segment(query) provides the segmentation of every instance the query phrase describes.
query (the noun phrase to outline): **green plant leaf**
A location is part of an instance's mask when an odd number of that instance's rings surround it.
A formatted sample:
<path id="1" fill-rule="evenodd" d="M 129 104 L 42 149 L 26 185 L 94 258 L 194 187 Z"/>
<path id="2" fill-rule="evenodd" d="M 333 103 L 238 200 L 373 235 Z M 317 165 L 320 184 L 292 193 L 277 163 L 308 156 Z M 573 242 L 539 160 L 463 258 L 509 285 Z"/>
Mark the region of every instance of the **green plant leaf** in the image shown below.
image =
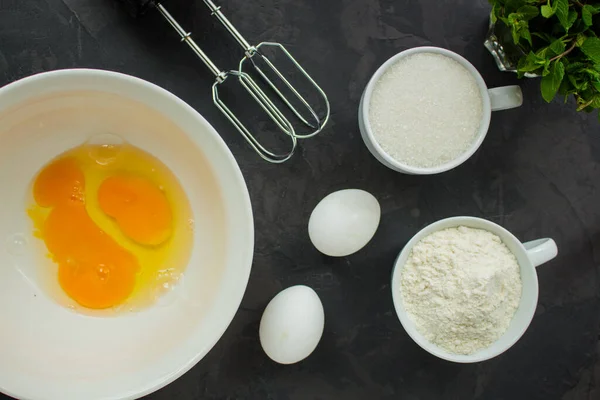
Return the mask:
<path id="1" fill-rule="evenodd" d="M 585 40 L 581 46 L 582 52 L 595 64 L 600 64 L 600 38 L 594 37 L 590 37 Z"/>
<path id="2" fill-rule="evenodd" d="M 598 13 L 598 12 L 595 7 L 594 7 L 590 5 L 584 5 L 582 9 L 582 19 L 586 27 L 590 27 L 593 23 L 593 15 Z"/>
<path id="3" fill-rule="evenodd" d="M 569 5 L 568 0 L 555 0 L 553 7 L 555 10 L 556 15 L 563 28 L 568 32 L 569 29 L 572 24 L 569 23 Z"/>
<path id="4" fill-rule="evenodd" d="M 549 47 L 543 47 L 535 53 L 537 57 L 544 58 L 544 60 L 547 56 L 549 51 L 550 51 Z"/>
<path id="5" fill-rule="evenodd" d="M 578 13 L 574 10 L 570 10 L 568 14 L 568 21 L 566 29 L 567 32 L 571 29 L 578 18 Z"/>
<path id="6" fill-rule="evenodd" d="M 593 69 L 585 68 L 581 70 L 584 72 L 588 75 L 597 80 L 600 79 L 600 72 Z"/>
<path id="7" fill-rule="evenodd" d="M 567 79 L 576 90 L 576 91 L 583 90 L 583 84 L 573 75 L 567 75 Z"/>
<path id="8" fill-rule="evenodd" d="M 556 8 L 550 5 L 550 0 L 548 0 L 548 4 L 541 7 L 541 13 L 544 18 L 550 18 L 555 14 L 556 10 Z M 555 4 L 556 6 L 556 1 Z"/>
<path id="9" fill-rule="evenodd" d="M 518 36 L 523 39 L 527 40 L 527 41 L 531 47 L 533 45 L 532 41 L 532 37 L 530 32 L 529 23 L 527 20 L 523 19 L 519 19 L 513 26 L 514 30 L 515 28 L 518 33 Z M 516 14 L 521 18 L 522 18 L 521 14 Z"/>
<path id="10" fill-rule="evenodd" d="M 541 13 L 543 17 L 547 18 L 551 18 L 555 13 L 555 12 L 552 7 L 547 5 L 543 5 L 541 8 Z"/>
<path id="11" fill-rule="evenodd" d="M 513 25 L 511 31 L 513 42 L 518 45 L 520 41 L 521 35 L 517 26 Z"/>
<path id="12" fill-rule="evenodd" d="M 592 84 L 596 89 L 599 93 L 600 91 L 600 81 L 596 82 L 592 82 Z"/>
<path id="13" fill-rule="evenodd" d="M 558 55 L 562 54 L 565 50 L 566 46 L 564 42 L 560 39 L 557 40 L 553 42 L 552 42 L 548 48 L 555 54 L 553 55 Z"/>
<path id="14" fill-rule="evenodd" d="M 526 4 L 526 0 L 506 0 L 505 3 L 505 9 L 509 11 L 510 12 L 518 10 L 518 9 Z"/>
<path id="15" fill-rule="evenodd" d="M 536 71 L 544 67 L 547 61 L 544 57 L 541 57 L 532 52 L 531 52 L 525 57 L 520 59 L 518 65 L 518 72 L 521 77 L 526 73 Z"/>
<path id="16" fill-rule="evenodd" d="M 577 70 L 581 70 L 581 69 L 586 67 L 588 64 L 581 62 L 573 62 L 566 65 L 566 72 L 570 73 L 575 71 Z"/>
<path id="17" fill-rule="evenodd" d="M 560 60 L 554 61 L 550 67 L 550 73 L 541 79 L 541 88 L 542 96 L 546 102 L 550 103 L 555 97 L 564 77 L 564 64 Z"/>
<path id="18" fill-rule="evenodd" d="M 589 27 L 593 24 L 593 20 L 592 15 L 586 7 L 588 7 L 586 4 L 582 10 L 582 21 L 583 21 L 585 26 L 588 27 Z"/>
<path id="19" fill-rule="evenodd" d="M 513 12 L 508 15 L 508 19 L 509 23 L 511 26 L 515 26 L 519 24 L 520 20 L 522 19 L 522 15 L 518 14 L 520 13 Z"/>
<path id="20" fill-rule="evenodd" d="M 577 47 L 581 47 L 583 43 L 584 43 L 587 38 L 588 37 L 584 34 L 582 33 L 578 33 L 576 39 L 576 45 Z"/>
<path id="21" fill-rule="evenodd" d="M 531 46 L 532 44 L 532 39 L 531 35 L 529 31 L 529 26 L 526 20 L 522 19 L 522 15 L 518 13 L 511 13 L 508 18 L 508 22 L 511 29 L 511 33 L 514 43 L 518 45 L 522 38 L 528 41 Z"/>
<path id="22" fill-rule="evenodd" d="M 532 45 L 532 38 L 529 31 L 528 27 L 526 28 L 522 28 L 524 29 L 520 30 L 520 36 L 526 40 L 527 40 L 530 45 Z"/>
<path id="23" fill-rule="evenodd" d="M 493 5 L 492 10 L 490 16 L 492 25 L 493 24 L 495 24 L 497 22 L 498 18 L 499 17 L 497 17 L 501 9 L 501 7 L 500 3 L 496 2 Z"/>
<path id="24" fill-rule="evenodd" d="M 545 60 L 545 62 L 543 65 L 542 77 L 543 76 L 547 76 L 550 72 L 550 67 L 551 61 L 549 60 Z"/>
<path id="25" fill-rule="evenodd" d="M 524 20 L 530 20 L 538 16 L 540 12 L 538 7 L 533 6 L 529 5 L 524 5 L 517 10 L 517 13 L 521 14 Z"/>

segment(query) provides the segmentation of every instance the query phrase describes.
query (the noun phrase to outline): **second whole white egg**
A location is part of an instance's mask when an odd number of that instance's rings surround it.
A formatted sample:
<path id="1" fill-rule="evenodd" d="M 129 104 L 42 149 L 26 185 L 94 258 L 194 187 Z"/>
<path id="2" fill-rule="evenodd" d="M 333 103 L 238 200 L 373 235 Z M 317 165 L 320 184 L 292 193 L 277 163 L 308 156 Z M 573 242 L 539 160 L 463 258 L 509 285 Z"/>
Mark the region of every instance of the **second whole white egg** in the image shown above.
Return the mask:
<path id="1" fill-rule="evenodd" d="M 308 286 L 298 285 L 286 289 L 277 294 L 269 303 L 264 311 L 260 322 L 259 335 L 262 348 L 271 359 L 281 364 L 290 364 L 298 362 L 309 356 L 318 345 L 324 329 L 324 312 L 322 304 L 316 292 Z"/>
<path id="2" fill-rule="evenodd" d="M 314 209 L 310 217 L 308 227 L 310 240 L 319 251 L 329 256 L 342 257 L 355 253 L 365 246 L 374 235 L 379 225 L 381 213 L 380 205 L 375 197 L 366 191 L 355 189 L 346 189 L 331 193 L 321 200 Z"/>

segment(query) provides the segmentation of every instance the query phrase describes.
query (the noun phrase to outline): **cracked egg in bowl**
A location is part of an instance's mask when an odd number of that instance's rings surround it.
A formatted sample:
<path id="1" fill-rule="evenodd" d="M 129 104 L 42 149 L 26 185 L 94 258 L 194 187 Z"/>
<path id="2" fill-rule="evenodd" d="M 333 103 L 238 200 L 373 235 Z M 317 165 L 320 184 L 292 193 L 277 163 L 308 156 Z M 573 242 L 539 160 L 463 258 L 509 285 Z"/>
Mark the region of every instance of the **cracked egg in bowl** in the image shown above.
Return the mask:
<path id="1" fill-rule="evenodd" d="M 248 282 L 253 250 L 253 222 L 247 189 L 237 163 L 216 131 L 196 111 L 170 93 L 150 83 L 118 73 L 94 70 L 63 70 L 31 76 L 0 89 L 0 184 L 3 188 L 0 212 L 0 264 L 0 391 L 14 397 L 26 399 L 135 399 L 165 386 L 195 365 L 221 337 L 237 310 Z"/>

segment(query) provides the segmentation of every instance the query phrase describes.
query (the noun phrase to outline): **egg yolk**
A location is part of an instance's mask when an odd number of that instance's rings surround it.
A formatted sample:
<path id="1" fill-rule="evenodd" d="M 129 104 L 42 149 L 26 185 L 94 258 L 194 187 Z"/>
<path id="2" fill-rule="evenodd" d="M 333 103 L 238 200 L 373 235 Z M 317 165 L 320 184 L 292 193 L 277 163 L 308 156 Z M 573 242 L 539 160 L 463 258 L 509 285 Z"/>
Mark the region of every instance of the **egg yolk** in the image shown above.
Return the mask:
<path id="1" fill-rule="evenodd" d="M 61 203 L 67 203 L 71 202 L 80 203 L 84 203 L 84 175 L 73 158 L 66 158 L 55 161 L 49 165 L 40 172 L 34 184 L 34 199 L 41 207 L 52 207 Z"/>
<path id="2" fill-rule="evenodd" d="M 115 219 L 122 232 L 137 243 L 149 246 L 157 246 L 164 242 L 171 236 L 172 228 L 172 215 L 168 200 L 163 192 L 151 181 L 142 177 L 130 176 L 112 176 L 103 181 L 98 190 L 98 197 L 99 205 L 103 212 Z"/>
<path id="3" fill-rule="evenodd" d="M 52 208 L 43 225 L 41 235 L 54 260 L 58 265 L 58 278 L 60 286 L 72 299 L 85 307 L 96 309 L 108 308 L 119 304 L 126 300 L 133 291 L 139 266 L 136 258 L 129 252 L 123 248 L 95 224 L 86 211 L 84 194 L 85 182 L 83 173 L 73 158 L 64 158 L 53 162 L 42 170 L 35 180 L 33 191 L 35 200 L 40 206 Z"/>

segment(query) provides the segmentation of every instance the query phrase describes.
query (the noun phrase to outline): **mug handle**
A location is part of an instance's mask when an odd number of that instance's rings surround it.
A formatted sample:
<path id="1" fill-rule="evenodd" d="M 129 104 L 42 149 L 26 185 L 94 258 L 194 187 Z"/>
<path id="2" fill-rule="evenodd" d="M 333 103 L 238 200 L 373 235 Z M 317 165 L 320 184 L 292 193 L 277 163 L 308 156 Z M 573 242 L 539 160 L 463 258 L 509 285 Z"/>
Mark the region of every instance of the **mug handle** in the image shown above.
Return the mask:
<path id="1" fill-rule="evenodd" d="M 557 256 L 558 252 L 557 246 L 554 240 L 550 238 L 544 238 L 527 242 L 523 244 L 526 250 L 527 255 L 534 267 L 536 267 L 547 262 L 551 260 Z"/>
<path id="2" fill-rule="evenodd" d="M 523 103 L 523 94 L 520 86 L 513 85 L 511 86 L 507 86 L 489 89 L 488 88 L 488 93 L 490 98 L 491 110 L 494 111 L 498 111 L 520 107 Z"/>

